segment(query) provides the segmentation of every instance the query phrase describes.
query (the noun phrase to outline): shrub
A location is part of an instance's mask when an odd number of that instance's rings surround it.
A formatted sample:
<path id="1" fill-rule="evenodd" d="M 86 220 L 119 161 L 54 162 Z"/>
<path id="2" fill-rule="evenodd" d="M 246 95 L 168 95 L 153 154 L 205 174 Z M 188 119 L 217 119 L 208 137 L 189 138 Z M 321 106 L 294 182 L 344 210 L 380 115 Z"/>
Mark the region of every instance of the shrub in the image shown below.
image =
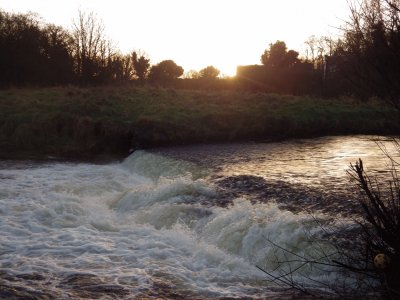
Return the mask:
<path id="1" fill-rule="evenodd" d="M 394 157 L 395 153 L 389 153 L 383 143 L 379 143 L 381 148 L 390 160 L 387 171 L 391 173 L 391 178 L 388 182 L 383 179 L 369 177 L 365 171 L 362 160 L 358 160 L 355 165 L 351 165 L 349 173 L 358 184 L 363 193 L 362 197 L 358 199 L 363 209 L 364 219 L 359 223 L 363 231 L 364 242 L 367 250 L 367 259 L 374 261 L 375 267 L 375 271 L 381 280 L 385 292 L 389 297 L 398 299 L 400 295 L 400 191 L 399 178 L 397 172 L 397 167 L 399 164 Z M 393 144 L 397 152 L 400 153 L 400 146 L 398 140 L 393 140 Z"/>

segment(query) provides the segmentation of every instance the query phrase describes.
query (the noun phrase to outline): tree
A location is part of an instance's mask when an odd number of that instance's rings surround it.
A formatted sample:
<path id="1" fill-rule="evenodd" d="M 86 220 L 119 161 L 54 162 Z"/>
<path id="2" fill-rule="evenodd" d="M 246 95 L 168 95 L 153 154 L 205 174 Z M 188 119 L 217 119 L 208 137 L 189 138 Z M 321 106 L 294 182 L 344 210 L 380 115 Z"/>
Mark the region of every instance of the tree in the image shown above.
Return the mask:
<path id="1" fill-rule="evenodd" d="M 134 73 L 138 78 L 140 82 L 144 82 L 149 72 L 150 66 L 150 60 L 145 52 L 139 51 L 133 51 L 132 54 L 132 63 L 134 71 Z"/>
<path id="2" fill-rule="evenodd" d="M 73 61 L 71 55 L 71 37 L 68 32 L 64 30 L 60 27 L 49 24 L 44 24 L 36 14 L 11 14 L 0 11 L 0 85 L 7 85 L 12 84 L 16 85 L 35 84 L 43 85 L 64 84 L 73 81 Z"/>
<path id="3" fill-rule="evenodd" d="M 268 92 L 285 93 L 298 94 L 309 93 L 312 86 L 313 79 L 312 76 L 313 71 L 307 62 L 303 62 L 298 58 L 299 54 L 297 51 L 287 49 L 285 42 L 277 40 L 274 44 L 270 44 L 268 49 L 265 50 L 261 57 L 262 66 L 249 66 L 246 71 L 247 75 L 241 74 L 238 69 L 238 74 L 244 86 L 248 86 L 252 89 L 261 89 Z"/>
<path id="4" fill-rule="evenodd" d="M 133 71 L 131 55 L 124 55 L 118 54 L 113 56 L 113 57 L 109 63 L 107 69 L 109 70 L 108 79 L 113 81 L 120 82 L 127 82 L 133 79 Z"/>
<path id="5" fill-rule="evenodd" d="M 311 62 L 317 68 L 322 68 L 326 56 L 332 56 L 335 52 L 338 46 L 339 41 L 335 41 L 332 37 L 327 36 L 323 36 L 318 38 L 312 34 L 305 42 L 307 47 L 305 51 L 306 51 L 306 60 Z"/>
<path id="6" fill-rule="evenodd" d="M 164 60 L 158 64 L 151 67 L 149 74 L 149 76 L 150 80 L 154 83 L 165 84 L 169 83 L 181 76 L 182 76 L 184 71 L 182 67 L 177 65 L 173 60 Z"/>
<path id="7" fill-rule="evenodd" d="M 198 71 L 194 70 L 190 70 L 184 73 L 183 78 L 188 79 L 196 79 L 200 78 L 200 73 Z"/>
<path id="8" fill-rule="evenodd" d="M 74 22 L 73 36 L 74 40 L 74 55 L 76 66 L 76 72 L 83 83 L 92 83 L 98 78 L 104 77 L 108 66 L 111 61 L 114 54 L 113 48 L 111 42 L 105 36 L 103 23 L 99 21 L 94 13 L 85 13 L 79 10 L 78 20 Z"/>
<path id="9" fill-rule="evenodd" d="M 219 76 L 220 72 L 218 69 L 212 66 L 207 66 L 207 67 L 199 71 L 200 78 L 207 79 L 215 79 Z"/>
<path id="10" fill-rule="evenodd" d="M 31 80 L 40 81 L 42 74 L 38 72 L 40 66 L 45 58 L 42 54 L 45 51 L 42 43 L 43 37 L 37 16 L 33 14 L 10 14 L 3 12 L 1 13 L 0 32 L 0 65 L 2 81 L 3 84 L 17 84 L 17 85 L 29 83 Z"/>
<path id="11" fill-rule="evenodd" d="M 288 63 L 292 64 L 296 62 L 297 60 L 298 53 L 292 50 L 289 51 L 289 55 L 287 49 L 285 42 L 277 40 L 274 44 L 270 44 L 269 49 L 265 50 L 261 57 L 261 61 L 263 65 L 274 68 L 278 68 L 288 66 Z"/>
<path id="12" fill-rule="evenodd" d="M 298 52 L 293 50 L 289 50 L 285 55 L 284 57 L 283 64 L 284 67 L 291 67 L 298 63 L 299 62 L 298 55 L 299 57 L 299 53 Z"/>
<path id="13" fill-rule="evenodd" d="M 363 98 L 374 96 L 381 98 L 391 105 L 400 110 L 400 83 L 398 79 L 400 76 L 400 0 L 364 0 L 360 2 L 349 2 L 351 17 L 344 29 L 345 32 L 343 45 L 338 51 L 337 55 L 341 57 L 346 68 L 342 72 L 348 75 L 348 79 L 353 87 L 356 94 Z"/>
<path id="14" fill-rule="evenodd" d="M 71 83 L 74 78 L 72 50 L 73 40 L 70 34 L 66 30 L 61 27 L 50 24 L 44 28 L 44 33 L 46 37 L 46 54 L 48 58 L 48 71 L 49 75 L 48 79 L 48 83 L 53 84 L 62 84 Z"/>

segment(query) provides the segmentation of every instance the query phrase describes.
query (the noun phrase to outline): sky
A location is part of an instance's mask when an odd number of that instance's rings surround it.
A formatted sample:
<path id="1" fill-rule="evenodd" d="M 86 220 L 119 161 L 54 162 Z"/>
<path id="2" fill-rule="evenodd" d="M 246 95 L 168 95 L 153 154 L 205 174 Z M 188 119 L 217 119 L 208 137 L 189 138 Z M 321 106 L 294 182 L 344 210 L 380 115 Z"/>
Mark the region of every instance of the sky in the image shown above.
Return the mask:
<path id="1" fill-rule="evenodd" d="M 348 19 L 349 13 L 347 0 L 114 0 L 110 1 L 96 0 L 0 0 L 0 9 L 9 12 L 36 12 L 47 22 L 62 26 L 68 29 L 72 28 L 73 20 L 77 18 L 79 10 L 96 13 L 98 19 L 104 23 L 107 36 L 124 55 L 134 50 L 142 50 L 148 54 L 153 65 L 165 59 L 171 59 L 184 68 L 186 72 L 190 70 L 199 70 L 207 66 L 212 65 L 219 69 L 223 75 L 235 75 L 237 65 L 260 64 L 260 57 L 269 44 L 279 40 L 285 41 L 288 47 L 302 53 L 305 48 L 304 42 L 311 36 L 336 35 L 341 34 L 338 28 Z"/>

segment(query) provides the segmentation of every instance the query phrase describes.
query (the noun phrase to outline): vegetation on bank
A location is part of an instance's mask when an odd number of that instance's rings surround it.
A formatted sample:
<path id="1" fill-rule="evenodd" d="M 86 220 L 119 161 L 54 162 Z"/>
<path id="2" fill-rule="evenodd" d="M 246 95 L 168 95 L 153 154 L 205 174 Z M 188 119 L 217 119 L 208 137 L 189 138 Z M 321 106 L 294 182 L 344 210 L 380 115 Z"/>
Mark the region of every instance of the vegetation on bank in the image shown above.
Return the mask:
<path id="1" fill-rule="evenodd" d="M 359 102 L 349 98 L 327 99 L 270 94 L 226 91 L 196 91 L 146 87 L 126 87 L 99 87 L 95 88 L 61 87 L 30 89 L 10 89 L 0 91 L 0 158 L 12 158 L 43 157 L 47 156 L 87 158 L 100 154 L 127 155 L 130 149 L 194 143 L 207 143 L 241 141 L 260 141 L 285 138 L 345 134 L 397 134 L 400 130 L 397 111 L 377 101 Z"/>

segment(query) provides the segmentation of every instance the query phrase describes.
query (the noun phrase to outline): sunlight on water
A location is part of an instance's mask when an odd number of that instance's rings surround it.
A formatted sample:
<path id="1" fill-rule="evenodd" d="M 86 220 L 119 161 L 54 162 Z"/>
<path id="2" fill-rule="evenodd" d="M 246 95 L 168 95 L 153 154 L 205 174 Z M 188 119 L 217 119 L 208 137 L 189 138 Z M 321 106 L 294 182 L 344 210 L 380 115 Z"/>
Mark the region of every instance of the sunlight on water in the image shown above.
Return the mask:
<path id="1" fill-rule="evenodd" d="M 281 180 L 321 187 L 338 179 L 346 181 L 347 177 L 346 171 L 351 163 L 355 163 L 360 158 L 364 160 L 367 170 L 378 170 L 387 165 L 387 159 L 377 145 L 377 140 L 381 140 L 391 153 L 397 153 L 388 139 L 370 136 L 344 137 L 338 137 L 328 137 L 316 139 L 300 139 L 274 143 L 233 144 L 229 145 L 207 145 L 170 148 L 159 151 L 163 154 L 178 159 L 194 162 L 201 166 L 211 166 L 212 172 L 217 173 L 223 176 L 248 174 L 275 180 Z M 338 184 L 343 185 L 343 181 Z"/>
<path id="2" fill-rule="evenodd" d="M 123 162 L 104 165 L 59 163 L 1 162 L 0 167 L 0 282 L 11 287 L 28 287 L 38 291 L 49 292 L 56 298 L 96 297 L 100 294 L 121 298 L 166 296 L 171 297 L 253 297 L 274 296 L 273 284 L 264 281 L 265 275 L 256 266 L 274 270 L 277 253 L 267 239 L 292 251 L 304 254 L 314 251 L 313 246 L 307 242 L 307 235 L 322 235 L 321 229 L 314 222 L 314 217 L 325 218 L 324 214 L 317 214 L 312 217 L 306 213 L 294 213 L 281 208 L 272 196 L 269 202 L 253 204 L 242 198 L 232 199 L 232 205 L 225 207 L 214 205 L 222 195 L 213 181 L 214 177 L 249 174 L 271 179 L 306 182 L 322 182 L 334 178 L 345 179 L 345 167 L 356 157 L 363 157 L 378 165 L 382 159 L 369 140 L 354 138 L 334 138 L 326 140 L 309 140 L 268 144 L 213 146 L 175 149 L 171 148 L 163 155 L 138 150 Z M 312 280 L 334 281 L 338 274 L 328 269 L 304 270 Z M 36 280 L 28 279 L 38 273 Z M 329 246 L 320 245 L 328 252 Z"/>

